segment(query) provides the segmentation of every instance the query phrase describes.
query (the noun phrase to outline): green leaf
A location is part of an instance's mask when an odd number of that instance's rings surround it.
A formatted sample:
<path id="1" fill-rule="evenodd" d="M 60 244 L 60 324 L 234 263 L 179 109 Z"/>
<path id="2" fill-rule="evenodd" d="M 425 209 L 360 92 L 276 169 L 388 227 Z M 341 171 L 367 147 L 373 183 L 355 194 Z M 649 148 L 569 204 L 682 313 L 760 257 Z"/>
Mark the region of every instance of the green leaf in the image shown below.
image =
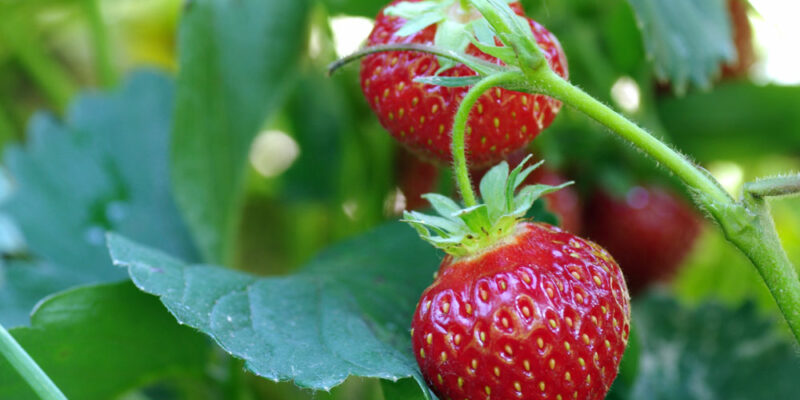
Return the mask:
<path id="1" fill-rule="evenodd" d="M 800 359 L 790 336 L 779 330 L 774 320 L 759 316 L 752 304 L 733 310 L 717 304 L 706 304 L 696 309 L 686 309 L 671 299 L 655 296 L 634 304 L 633 320 L 638 344 L 638 370 L 630 387 L 629 399 L 694 399 L 698 398 L 741 399 L 795 398 L 797 391 L 797 378 L 800 374 Z"/>
<path id="2" fill-rule="evenodd" d="M 480 191 L 482 200 L 485 202 L 487 208 L 489 220 L 493 221 L 505 213 L 507 204 L 506 197 L 506 191 L 509 174 L 509 168 L 508 163 L 504 161 L 490 169 L 483 178 L 480 183 Z"/>
<path id="3" fill-rule="evenodd" d="M 662 98 L 657 105 L 663 124 L 678 147 L 692 156 L 704 161 L 727 159 L 750 160 L 758 155 L 785 154 L 800 151 L 800 98 L 800 87 L 763 86 L 742 82 L 722 85 L 707 93 L 692 93 L 682 98 Z"/>
<path id="4" fill-rule="evenodd" d="M 195 252 L 170 193 L 167 165 L 173 89 L 171 81 L 162 75 L 151 72 L 140 72 L 133 75 L 118 91 L 107 94 L 83 94 L 71 106 L 63 123 L 46 114 L 38 114 L 31 120 L 26 147 L 11 147 L 3 159 L 16 186 L 8 201 L 0 206 L 20 228 L 33 261 L 12 261 L 0 269 L 0 314 L 3 324 L 16 325 L 26 322 L 25 315 L 39 299 L 46 295 L 78 284 L 107 282 L 123 278 L 124 274 L 112 267 L 104 246 L 104 234 L 108 229 L 123 233 L 143 242 L 189 259 L 195 259 Z"/>
<path id="5" fill-rule="evenodd" d="M 382 380 L 381 384 L 384 400 L 424 400 L 425 396 L 420 392 L 419 387 L 416 382 L 411 379 L 403 379 L 396 382 Z"/>
<path id="6" fill-rule="evenodd" d="M 662 80 L 669 81 L 676 91 L 683 93 L 689 82 L 702 88 L 710 88 L 713 77 L 717 76 L 723 63 L 735 61 L 736 53 L 732 40 L 731 25 L 725 0 L 628 0 L 636 14 L 643 37 L 648 57 L 653 63 L 657 77 Z"/>
<path id="7" fill-rule="evenodd" d="M 460 87 L 471 86 L 477 83 L 484 78 L 478 75 L 474 75 L 472 76 L 451 77 L 447 76 L 428 76 L 416 77 L 413 81 L 425 84 L 446 87 Z"/>
<path id="8" fill-rule="evenodd" d="M 204 337 L 189 328 L 177 325 L 156 299 L 140 292 L 129 282 L 83 287 L 52 296 L 37 306 L 32 316 L 32 326 L 12 329 L 11 333 L 69 398 L 86 400 L 115 398 L 123 393 L 163 378 L 187 375 L 201 375 L 208 355 L 208 346 Z M 0 398 L 19 400 L 38 398 L 5 359 L 0 358 Z"/>
<path id="9" fill-rule="evenodd" d="M 127 268 L 135 284 L 144 291 L 158 296 L 180 323 L 195 327 L 213 338 L 226 351 L 246 361 L 246 367 L 255 374 L 269 379 L 294 381 L 298 386 L 320 390 L 328 390 L 352 375 L 393 380 L 413 377 L 421 388 L 426 388 L 411 351 L 409 330 L 412 315 L 421 292 L 431 281 L 431 275 L 438 266 L 440 257 L 435 250 L 417 238 L 412 230 L 402 224 L 394 223 L 329 249 L 296 274 L 278 278 L 260 278 L 224 268 L 201 265 L 190 265 L 115 235 L 109 237 L 109 248 L 115 264 Z"/>
<path id="10" fill-rule="evenodd" d="M 242 189 L 249 145 L 267 117 L 280 103 L 295 73 L 296 62 L 305 44 L 306 21 L 310 0 L 282 1 L 243 0 L 195 0 L 189 3 L 182 18 L 179 37 L 180 58 L 175 121 L 172 145 L 172 176 L 176 199 L 199 246 L 205 260 L 217 263 L 231 263 L 235 234 L 239 223 Z"/>

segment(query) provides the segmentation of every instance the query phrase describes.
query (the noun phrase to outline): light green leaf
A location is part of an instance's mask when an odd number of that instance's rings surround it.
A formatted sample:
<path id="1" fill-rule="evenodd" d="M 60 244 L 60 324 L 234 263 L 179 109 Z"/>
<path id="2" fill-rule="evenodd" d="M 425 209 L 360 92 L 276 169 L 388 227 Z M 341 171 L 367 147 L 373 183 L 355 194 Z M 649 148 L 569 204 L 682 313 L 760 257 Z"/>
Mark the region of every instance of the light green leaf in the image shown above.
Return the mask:
<path id="1" fill-rule="evenodd" d="M 412 2 L 404 1 L 385 8 L 384 15 L 400 17 L 406 19 L 410 19 L 415 18 L 423 14 L 437 10 L 441 5 L 441 1 L 426 1 Z"/>
<path id="2" fill-rule="evenodd" d="M 27 144 L 23 147 L 11 147 L 6 153 L 4 161 L 15 184 L 10 198 L 0 209 L 14 220 L 24 236 L 31 261 L 13 260 L 0 267 L 0 319 L 3 324 L 13 326 L 27 322 L 26 314 L 38 300 L 49 294 L 79 284 L 105 282 L 122 279 L 125 275 L 112 266 L 104 246 L 104 232 L 114 230 L 189 259 L 196 258 L 195 251 L 171 196 L 168 178 L 168 152 L 173 92 L 172 82 L 164 76 L 153 72 L 137 72 L 117 91 L 107 94 L 82 94 L 69 108 L 65 121 L 61 122 L 46 114 L 38 114 L 30 121 Z"/>
<path id="3" fill-rule="evenodd" d="M 490 169 L 483 178 L 480 183 L 480 189 L 481 197 L 487 207 L 488 215 L 490 220 L 495 220 L 501 215 L 505 214 L 506 208 L 506 190 L 509 172 L 509 168 L 508 163 L 504 161 Z"/>
<path id="4" fill-rule="evenodd" d="M 648 57 L 652 62 L 658 78 L 669 82 L 680 93 L 685 91 L 689 83 L 705 88 L 709 88 L 713 78 L 719 74 L 722 63 L 735 61 L 736 53 L 732 40 L 731 25 L 728 14 L 726 0 L 628 0 L 635 12 L 643 36 Z"/>
<path id="5" fill-rule="evenodd" d="M 261 278 L 218 267 L 187 264 L 118 236 L 109 236 L 109 248 L 115 264 L 126 267 L 135 284 L 144 291 L 158 296 L 180 322 L 198 329 L 210 336 L 226 351 L 245 360 L 247 369 L 260 376 L 277 380 L 291 380 L 299 386 L 326 391 L 352 375 L 393 380 L 413 377 L 421 388 L 426 388 L 411 351 L 409 330 L 412 315 L 421 292 L 431 281 L 431 276 L 441 261 L 435 249 L 419 240 L 404 224 L 393 223 L 354 240 L 337 245 L 325 252 L 296 274 L 282 277 Z"/>
<path id="6" fill-rule="evenodd" d="M 188 3 L 181 23 L 178 46 L 180 54 L 176 112 L 172 144 L 172 178 L 176 199 L 199 246 L 205 260 L 218 263 L 227 263 L 231 261 L 236 229 L 240 218 L 241 194 L 248 152 L 252 140 L 266 119 L 281 101 L 295 73 L 296 62 L 305 44 L 305 23 L 310 6 L 310 0 L 278 1 L 248 0 L 195 0 Z"/>
<path id="7" fill-rule="evenodd" d="M 451 77 L 447 76 L 424 76 L 415 78 L 414 81 L 425 84 L 446 87 L 460 87 L 471 86 L 481 81 L 483 77 L 476 75 L 472 76 Z"/>
<path id="8" fill-rule="evenodd" d="M 430 26 L 441 22 L 445 17 L 444 15 L 436 13 L 426 13 L 408 21 L 394 34 L 398 36 L 403 37 L 412 35 L 421 31 Z"/>
<path id="9" fill-rule="evenodd" d="M 424 198 L 429 201 L 434 210 L 441 215 L 445 217 L 451 217 L 460 211 L 461 207 L 457 203 L 451 199 L 445 196 L 435 193 L 429 193 L 422 196 Z"/>
<path id="10" fill-rule="evenodd" d="M 163 378 L 190 375 L 200 376 L 206 364 L 209 347 L 204 337 L 191 329 L 177 325 L 156 299 L 139 291 L 129 282 L 124 283 L 90 286 L 70 290 L 50 297 L 36 307 L 31 318 L 32 326 L 12 329 L 11 333 L 65 394 L 69 399 L 102 400 L 114 398 L 128 391 Z M 38 398 L 5 359 L 0 358 L 0 398 L 22 400 Z"/>

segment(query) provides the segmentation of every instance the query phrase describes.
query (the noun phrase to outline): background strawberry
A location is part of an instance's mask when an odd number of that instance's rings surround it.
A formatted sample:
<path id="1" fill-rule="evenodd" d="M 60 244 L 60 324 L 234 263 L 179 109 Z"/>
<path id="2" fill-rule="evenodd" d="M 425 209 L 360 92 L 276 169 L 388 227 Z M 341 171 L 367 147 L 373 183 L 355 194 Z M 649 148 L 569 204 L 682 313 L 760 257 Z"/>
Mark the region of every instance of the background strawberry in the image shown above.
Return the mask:
<path id="1" fill-rule="evenodd" d="M 755 61 L 755 52 L 753 44 L 753 33 L 747 13 L 749 6 L 747 2 L 742 0 L 728 0 L 728 7 L 733 34 L 733 39 L 737 53 L 737 60 L 735 63 L 723 65 L 722 71 L 724 78 L 731 78 L 746 77 L 749 70 Z"/>
<path id="2" fill-rule="evenodd" d="M 524 223 L 517 226 L 517 233 L 503 245 L 467 258 L 445 257 L 435 281 L 423 294 L 413 318 L 412 342 L 415 355 L 425 377 L 441 399 L 502 399 L 533 398 L 598 400 L 604 398 L 615 377 L 629 334 L 630 309 L 627 290 L 621 271 L 608 253 L 597 245 L 548 225 Z"/>
<path id="3" fill-rule="evenodd" d="M 430 163 L 419 159 L 405 149 L 399 149 L 396 155 L 395 164 L 396 178 L 396 182 L 405 199 L 405 210 L 415 210 L 424 208 L 429 206 L 429 202 L 421 196 L 427 193 L 433 192 L 436 187 L 438 179 L 439 171 L 436 165 Z"/>
<path id="4" fill-rule="evenodd" d="M 629 190 L 623 198 L 618 198 L 602 190 L 596 191 L 587 204 L 585 224 L 587 236 L 607 249 L 619 263 L 623 270 L 632 293 L 640 291 L 655 281 L 670 277 L 691 249 L 700 232 L 702 217 L 678 195 L 661 187 L 644 187 L 638 186 Z"/>
<path id="5" fill-rule="evenodd" d="M 385 52 L 371 55 L 362 60 L 361 87 L 371 108 L 375 111 L 381 123 L 399 142 L 424 159 L 442 162 L 450 162 L 450 131 L 454 115 L 461 100 L 468 89 L 464 87 L 451 88 L 414 82 L 414 78 L 435 75 L 440 68 L 440 63 L 436 56 L 414 52 Z M 467 126 L 467 158 L 470 165 L 481 167 L 496 163 L 513 151 L 522 148 L 550 124 L 561 106 L 560 102 L 542 95 L 530 95 L 497 88 L 484 95 L 477 103 Z M 434 24 L 407 36 L 397 33 L 409 22 L 405 18 L 387 15 L 386 8 L 377 16 L 375 26 L 368 40 L 368 45 L 393 44 L 435 44 L 438 26 Z M 551 67 L 562 76 L 567 77 L 566 59 L 557 39 L 540 24 L 528 19 L 531 29 Z M 481 16 L 475 11 L 464 11 L 459 1 L 449 1 L 454 3 L 448 12 L 448 18 L 463 23 Z M 441 76 L 470 76 L 476 74 L 466 66 L 458 65 L 441 72 Z M 465 45 L 465 53 L 500 64 L 496 58 L 483 53 L 474 44 Z M 403 1 L 395 0 L 389 7 L 407 3 L 417 3 L 418 0 Z M 517 14 L 524 15 L 519 3 L 512 3 L 512 7 Z"/>

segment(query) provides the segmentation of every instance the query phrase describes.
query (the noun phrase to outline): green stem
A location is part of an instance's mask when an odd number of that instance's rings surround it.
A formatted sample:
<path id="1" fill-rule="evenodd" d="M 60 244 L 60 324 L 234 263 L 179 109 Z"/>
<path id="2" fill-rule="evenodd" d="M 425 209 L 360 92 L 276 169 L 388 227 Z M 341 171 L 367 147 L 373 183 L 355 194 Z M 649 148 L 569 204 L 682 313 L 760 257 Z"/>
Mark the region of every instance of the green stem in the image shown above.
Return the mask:
<path id="1" fill-rule="evenodd" d="M 762 179 L 746 184 L 745 188 L 745 192 L 749 193 L 755 196 L 762 197 L 775 197 L 779 196 L 792 195 L 800 193 L 800 174 L 796 175 L 770 178 Z"/>
<path id="2" fill-rule="evenodd" d="M 456 179 L 456 182 L 466 207 L 472 207 L 478 204 L 472 186 L 469 176 L 466 157 L 465 146 L 466 127 L 469 117 L 470 111 L 481 95 L 491 88 L 519 78 L 520 74 L 517 72 L 505 72 L 487 77 L 473 86 L 467 93 L 461 103 L 455 115 L 452 131 L 452 156 L 454 164 L 453 168 Z"/>
<path id="3" fill-rule="evenodd" d="M 331 75 L 340 68 L 349 63 L 369 55 L 377 53 L 393 51 L 411 51 L 434 55 L 460 63 L 467 65 L 481 75 L 486 75 L 498 71 L 498 66 L 479 58 L 432 46 L 414 43 L 377 45 L 364 48 L 350 55 L 344 57 L 332 63 L 328 67 L 328 73 Z"/>
<path id="4" fill-rule="evenodd" d="M 800 342 L 800 282 L 796 270 L 783 249 L 765 198 L 746 189 L 744 193 L 742 203 L 726 209 L 718 209 L 713 212 L 728 239 L 738 247 L 751 261 L 759 272 L 784 316 L 796 339 Z"/>
<path id="5" fill-rule="evenodd" d="M 106 87 L 112 86 L 116 80 L 115 71 L 111 59 L 110 48 L 106 26 L 102 18 L 99 2 L 98 0 L 84 0 L 83 4 L 89 24 L 90 36 L 93 49 L 94 64 L 102 85 Z"/>
<path id="6" fill-rule="evenodd" d="M 721 204 L 733 204 L 734 200 L 723 188 L 706 173 L 702 171 L 685 157 L 651 135 L 643 129 L 586 93 L 571 84 L 547 68 L 541 68 L 537 73 L 537 78 L 539 85 L 545 93 L 574 107 L 607 127 L 612 131 L 641 149 L 667 168 L 680 178 L 693 189 L 698 192 L 706 193 L 708 199 Z"/>
<path id="7" fill-rule="evenodd" d="M 67 400 L 61 391 L 9 333 L 1 324 L 0 326 L 0 352 L 17 371 L 28 383 L 41 399 L 48 400 Z"/>

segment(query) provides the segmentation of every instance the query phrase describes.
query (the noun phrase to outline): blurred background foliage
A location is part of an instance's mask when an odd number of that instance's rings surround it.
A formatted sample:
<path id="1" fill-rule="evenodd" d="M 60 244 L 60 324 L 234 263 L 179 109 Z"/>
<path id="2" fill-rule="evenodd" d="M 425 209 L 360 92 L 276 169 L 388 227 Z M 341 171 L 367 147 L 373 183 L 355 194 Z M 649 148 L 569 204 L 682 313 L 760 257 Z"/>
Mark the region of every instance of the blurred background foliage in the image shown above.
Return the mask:
<path id="1" fill-rule="evenodd" d="M 697 18 L 719 19 L 720 32 L 730 35 L 732 21 L 728 15 L 692 14 L 704 9 L 691 0 L 676 1 L 675 8 L 686 12 L 668 15 L 655 2 L 642 0 L 525 0 L 526 12 L 556 34 L 568 55 L 571 80 L 601 100 L 614 106 L 707 168 L 731 193 L 738 194 L 744 182 L 760 177 L 800 169 L 800 60 L 785 53 L 791 33 L 775 34 L 776 30 L 792 28 L 774 19 L 788 2 L 755 0 L 745 10 L 753 28 L 754 60 L 735 72 L 737 40 L 699 40 Z M 232 206 L 241 210 L 240 223 L 234 228 L 232 248 L 219 250 L 219 261 L 259 275 L 285 275 L 311 259 L 322 248 L 396 218 L 405 205 L 415 200 L 415 191 L 404 177 L 402 154 L 371 113 L 358 88 L 358 68 L 351 65 L 329 78 L 325 69 L 330 62 L 357 49 L 371 29 L 371 19 L 384 4 L 384 0 L 297 0 L 305 9 L 289 39 L 280 32 L 266 32 L 264 39 L 299 42 L 296 59 L 278 61 L 295 64 L 283 75 L 283 84 L 266 121 L 256 121 L 260 132 L 249 146 L 242 201 Z M 112 135 L 124 129 L 142 129 L 157 138 L 168 133 L 136 126 L 138 119 L 120 120 L 128 126 L 81 124 L 80 113 L 101 112 L 90 103 L 72 103 L 96 91 L 116 88 L 131 72 L 144 68 L 179 74 L 177 46 L 182 11 L 192 1 L 159 0 L 0 0 L 0 147 L 33 146 L 33 134 L 55 142 L 64 131 Z M 579 197 L 585 202 L 598 188 L 619 194 L 633 186 L 664 186 L 689 197 L 668 173 L 576 112 L 565 108 L 554 124 L 535 141 L 531 150 L 564 177 L 575 180 Z M 671 293 L 688 308 L 715 300 L 735 309 L 755 303 L 758 317 L 779 321 L 776 307 L 753 267 L 712 226 L 706 226 L 674 279 L 654 290 Z M 242 372 L 242 364 L 212 350 L 208 369 L 126 394 L 125 399 L 198 398 L 343 399 L 392 398 L 403 398 L 409 394 L 404 384 L 390 385 L 355 377 L 328 393 L 303 391 L 287 383 L 272 383 Z M 0 241 L 6 265 L 53 262 L 19 229 L 13 207 L 0 216 Z M 790 258 L 800 266 L 800 198 L 772 200 L 775 221 Z M 44 295 L 66 288 L 41 285 L 36 295 L 14 294 L 3 282 L 15 276 L 8 268 L 0 278 L 4 308 L 18 300 L 27 310 Z M 172 102 L 147 99 L 138 115 L 169 120 Z M 432 182 L 425 190 L 453 191 L 447 169 L 427 170 Z M 7 173 L 0 186 L 4 198 L 25 184 Z M 184 237 L 168 236 L 186 259 L 198 257 Z M 44 127 L 34 112 L 48 109 L 53 120 L 65 119 L 63 126 Z M 674 40 L 693 43 L 689 64 L 674 47 Z M 9 312 L 0 316 L 5 324 L 25 325 L 27 317 Z M 647 18 L 661 18 L 665 31 L 648 30 Z M 642 309 L 680 307 L 648 299 Z M 110 145 L 106 152 L 132 151 L 123 144 Z M 5 167 L 13 167 L 13 150 L 6 150 Z M 133 158 L 130 165 L 150 162 L 150 158 Z M 40 165 L 60 155 L 41 155 Z M 100 160 L 117 156 L 92 152 Z M 159 227 L 152 237 L 155 243 L 164 231 Z M 48 218 L 58 218 L 57 202 Z M 172 87 L 162 89 L 165 97 L 172 97 Z M 195 96 L 179 88 L 177 96 Z M 800 17 L 797 7 L 785 12 Z M 69 240 L 91 240 L 78 234 Z M 775 332 L 789 336 L 779 325 Z M 143 191 L 157 190 L 145 184 Z"/>

